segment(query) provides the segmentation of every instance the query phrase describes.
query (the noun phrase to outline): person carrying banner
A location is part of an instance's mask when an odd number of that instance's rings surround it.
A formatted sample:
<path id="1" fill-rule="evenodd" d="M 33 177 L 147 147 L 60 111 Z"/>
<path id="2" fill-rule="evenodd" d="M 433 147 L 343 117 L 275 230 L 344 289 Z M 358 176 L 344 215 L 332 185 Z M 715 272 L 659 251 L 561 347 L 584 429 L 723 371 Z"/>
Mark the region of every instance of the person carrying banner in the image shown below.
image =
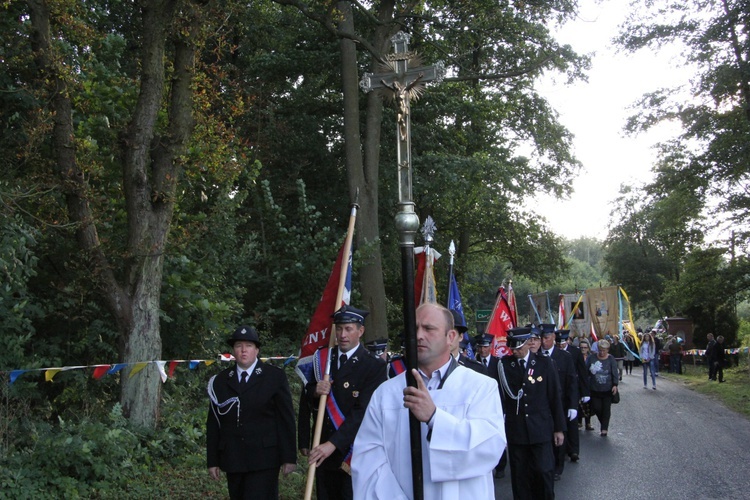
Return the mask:
<path id="1" fill-rule="evenodd" d="M 413 414 L 421 423 L 423 498 L 431 500 L 482 499 L 494 498 L 492 471 L 505 445 L 505 434 L 502 422 L 502 410 L 496 382 L 490 378 L 460 366 L 450 354 L 450 345 L 458 334 L 453 325 L 453 318 L 449 310 L 439 304 L 423 304 L 416 310 L 416 320 L 419 369 L 412 372 L 417 381 L 417 387 L 407 386 L 405 373 L 387 381 L 375 391 L 355 441 L 352 462 L 352 470 L 355 498 L 368 499 L 398 499 L 413 498 L 413 480 L 409 444 L 409 414 Z"/>
<path id="2" fill-rule="evenodd" d="M 206 424 L 207 452 L 207 466 L 211 478 L 219 481 L 222 471 L 226 472 L 229 494 L 231 499 L 278 499 L 278 478 L 280 469 L 286 475 L 295 470 L 296 464 L 294 412 L 288 382 L 282 369 L 263 363 L 258 357 L 260 342 L 256 330 L 248 325 L 237 328 L 228 340 L 235 358 L 235 365 L 212 377 L 207 384 L 210 401 Z"/>
<path id="3" fill-rule="evenodd" d="M 305 389 L 312 407 L 317 408 L 317 398 L 327 394 L 327 399 L 320 444 L 309 451 L 308 460 L 316 466 L 316 485 L 317 499 L 352 499 L 352 481 L 349 472 L 349 462 L 351 458 L 351 448 L 373 392 L 386 378 L 386 369 L 383 360 L 371 354 L 360 342 L 365 330 L 364 321 L 369 312 L 345 305 L 333 314 L 337 344 L 330 354 L 331 371 L 330 381 L 323 380 L 322 371 L 316 367 L 316 377 L 319 381 L 310 381 Z M 328 352 L 328 348 L 321 348 L 316 353 L 318 367 L 326 366 L 323 358 Z"/>
<path id="4" fill-rule="evenodd" d="M 557 373 L 552 360 L 548 357 L 530 352 L 528 342 L 531 328 L 508 329 L 508 345 L 513 354 L 501 358 L 500 380 L 502 401 L 505 412 L 505 429 L 508 440 L 508 456 L 511 472 L 511 481 L 514 499 L 554 499 L 554 468 L 553 446 L 562 446 L 564 442 L 565 418 Z"/>

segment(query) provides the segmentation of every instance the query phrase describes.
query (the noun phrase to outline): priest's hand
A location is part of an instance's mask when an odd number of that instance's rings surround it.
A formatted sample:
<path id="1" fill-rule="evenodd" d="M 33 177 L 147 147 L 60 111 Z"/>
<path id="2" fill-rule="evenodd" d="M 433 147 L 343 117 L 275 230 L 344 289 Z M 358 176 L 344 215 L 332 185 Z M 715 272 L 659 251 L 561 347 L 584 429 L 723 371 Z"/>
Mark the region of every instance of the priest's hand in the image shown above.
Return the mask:
<path id="1" fill-rule="evenodd" d="M 308 459 L 308 463 L 314 463 L 316 467 L 319 467 L 323 462 L 327 458 L 335 451 L 336 447 L 329 440 L 315 447 L 310 451 Z"/>
<path id="2" fill-rule="evenodd" d="M 408 408 L 417 419 L 421 422 L 429 422 L 436 410 L 435 406 L 421 376 L 416 369 L 412 369 L 412 373 L 417 383 L 417 387 L 407 386 L 404 390 L 404 407 Z"/>
<path id="3" fill-rule="evenodd" d="M 316 388 L 315 394 L 318 396 L 327 395 L 330 393 L 331 385 L 331 381 L 322 380 L 317 383 Z"/>

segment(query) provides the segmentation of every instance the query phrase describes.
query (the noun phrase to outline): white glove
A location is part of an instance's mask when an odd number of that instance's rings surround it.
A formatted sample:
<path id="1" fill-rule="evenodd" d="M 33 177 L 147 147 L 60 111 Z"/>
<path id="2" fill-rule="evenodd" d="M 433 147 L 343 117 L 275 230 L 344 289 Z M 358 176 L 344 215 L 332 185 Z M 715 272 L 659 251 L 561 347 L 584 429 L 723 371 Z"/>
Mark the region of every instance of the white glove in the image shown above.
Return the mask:
<path id="1" fill-rule="evenodd" d="M 573 421 L 577 416 L 577 410 L 573 409 L 569 409 L 567 413 L 568 419 L 569 421 Z"/>
<path id="2" fill-rule="evenodd" d="M 590 401 L 590 397 L 586 396 L 584 397 L 582 397 L 581 400 L 582 403 L 588 403 Z"/>

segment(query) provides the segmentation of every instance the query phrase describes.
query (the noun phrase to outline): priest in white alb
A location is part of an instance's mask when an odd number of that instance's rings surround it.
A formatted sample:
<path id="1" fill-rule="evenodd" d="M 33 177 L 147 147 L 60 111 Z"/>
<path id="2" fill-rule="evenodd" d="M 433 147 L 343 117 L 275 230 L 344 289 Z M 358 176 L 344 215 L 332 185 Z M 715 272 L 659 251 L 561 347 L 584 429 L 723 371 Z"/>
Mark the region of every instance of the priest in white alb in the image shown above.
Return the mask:
<path id="1" fill-rule="evenodd" d="M 351 464 L 354 498 L 391 500 L 412 499 L 413 491 L 409 427 L 409 411 L 421 422 L 423 481 L 424 498 L 432 500 L 469 499 L 473 500 L 494 499 L 493 469 L 498 463 L 506 444 L 503 416 L 497 383 L 491 378 L 459 365 L 450 354 L 450 346 L 457 332 L 454 328 L 453 316 L 449 310 L 437 304 L 423 304 L 416 311 L 418 362 L 419 370 L 414 372 L 418 387 L 407 387 L 404 373 L 380 385 L 370 400 L 364 420 L 355 439 Z"/>

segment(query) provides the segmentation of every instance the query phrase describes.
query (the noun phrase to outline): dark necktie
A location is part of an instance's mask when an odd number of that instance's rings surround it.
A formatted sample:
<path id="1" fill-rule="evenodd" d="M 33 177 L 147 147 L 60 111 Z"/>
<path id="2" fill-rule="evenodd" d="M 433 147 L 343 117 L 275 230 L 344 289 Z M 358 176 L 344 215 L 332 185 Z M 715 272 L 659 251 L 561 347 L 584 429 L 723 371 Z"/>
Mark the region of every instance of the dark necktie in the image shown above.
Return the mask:
<path id="1" fill-rule="evenodd" d="M 520 359 L 519 362 L 519 366 L 522 372 L 526 369 L 524 367 L 525 361 L 524 359 Z"/>
<path id="2" fill-rule="evenodd" d="M 339 368 L 340 368 L 346 363 L 347 359 L 347 355 L 342 353 L 339 359 Z"/>
<path id="3" fill-rule="evenodd" d="M 243 371 L 241 374 L 241 384 L 243 384 L 247 383 L 248 374 L 247 371 Z"/>
<path id="4" fill-rule="evenodd" d="M 544 352 L 545 357 L 546 356 L 550 356 L 550 351 L 546 350 Z"/>
<path id="5" fill-rule="evenodd" d="M 484 358 L 483 361 L 484 366 L 487 368 L 488 368 L 488 358 Z"/>

